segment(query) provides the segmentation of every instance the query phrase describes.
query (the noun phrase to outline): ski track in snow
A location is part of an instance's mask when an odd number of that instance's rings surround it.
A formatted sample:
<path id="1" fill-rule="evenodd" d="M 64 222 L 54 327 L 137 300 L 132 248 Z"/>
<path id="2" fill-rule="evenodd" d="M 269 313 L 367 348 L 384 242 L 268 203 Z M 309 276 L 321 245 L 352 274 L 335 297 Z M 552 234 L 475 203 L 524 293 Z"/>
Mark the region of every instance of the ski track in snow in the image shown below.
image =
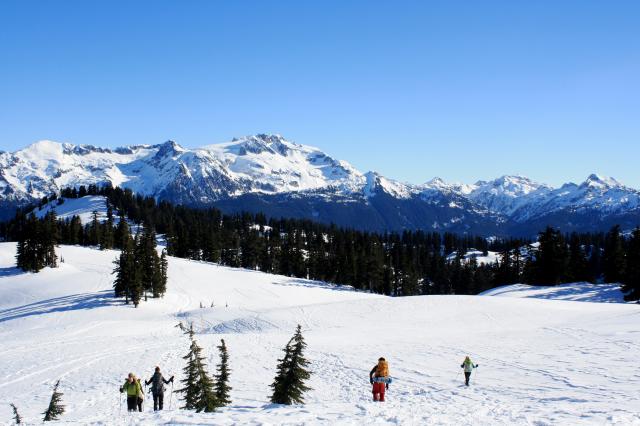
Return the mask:
<path id="1" fill-rule="evenodd" d="M 1 274 L 0 280 L 0 425 L 12 418 L 9 403 L 15 402 L 27 423 L 38 423 L 50 397 L 52 384 L 59 378 L 67 411 L 59 423 L 64 424 L 270 425 L 280 424 L 525 425 L 585 424 L 640 425 L 640 375 L 636 361 L 640 358 L 640 306 L 620 303 L 588 303 L 579 293 L 570 297 L 583 301 L 539 300 L 521 287 L 510 293 L 502 287 L 499 297 L 447 296 L 392 298 L 351 291 L 295 279 L 170 258 L 168 293 L 163 299 L 143 302 L 137 310 L 110 299 L 112 261 L 118 252 L 63 246 L 57 251 L 66 259 L 60 268 L 35 274 Z M 175 325 L 192 321 L 212 373 L 218 355 L 215 347 L 223 337 L 230 350 L 232 404 L 216 413 L 200 414 L 180 410 L 177 395 L 165 395 L 166 412 L 151 413 L 152 401 L 145 401 L 145 413 L 126 413 L 122 396 L 116 391 L 130 370 L 147 380 L 156 364 L 179 381 L 189 343 Z M 270 387 L 278 358 L 298 322 L 303 326 L 312 373 L 305 405 L 286 407 L 269 404 Z M 388 358 L 393 379 L 385 403 L 373 403 L 367 375 L 379 356 Z M 479 365 L 467 389 L 459 366 L 466 353 Z M 1 243 L 0 268 L 12 267 L 15 244 Z"/>

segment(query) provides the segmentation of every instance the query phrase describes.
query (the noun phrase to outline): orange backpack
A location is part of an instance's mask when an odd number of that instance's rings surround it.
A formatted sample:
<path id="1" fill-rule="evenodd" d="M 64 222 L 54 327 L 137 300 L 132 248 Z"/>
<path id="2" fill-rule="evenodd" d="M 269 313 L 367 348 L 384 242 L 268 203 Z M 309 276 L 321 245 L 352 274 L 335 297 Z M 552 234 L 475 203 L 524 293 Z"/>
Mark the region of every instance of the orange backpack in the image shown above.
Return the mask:
<path id="1" fill-rule="evenodd" d="M 376 377 L 389 377 L 389 373 L 388 364 L 386 360 L 384 361 L 379 361 L 377 366 L 376 373 Z"/>

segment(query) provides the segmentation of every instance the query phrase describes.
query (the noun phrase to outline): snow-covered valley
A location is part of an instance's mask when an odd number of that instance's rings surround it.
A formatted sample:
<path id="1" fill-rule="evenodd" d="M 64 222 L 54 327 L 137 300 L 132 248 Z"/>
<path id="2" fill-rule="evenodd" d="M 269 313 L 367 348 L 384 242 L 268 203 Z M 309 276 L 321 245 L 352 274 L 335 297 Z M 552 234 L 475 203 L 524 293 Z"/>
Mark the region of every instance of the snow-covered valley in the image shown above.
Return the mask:
<path id="1" fill-rule="evenodd" d="M 10 403 L 15 403 L 27 423 L 39 423 L 55 381 L 59 378 L 67 410 L 61 423 L 84 424 L 448 424 L 463 425 L 640 424 L 640 374 L 637 361 L 640 357 L 640 306 L 616 302 L 615 288 L 577 285 L 562 289 L 561 295 L 553 295 L 557 288 L 502 287 L 494 292 L 496 296 L 436 296 L 392 298 L 301 280 L 169 257 L 168 294 L 162 299 L 143 302 L 137 310 L 111 298 L 113 260 L 118 252 L 61 245 L 57 253 L 65 260 L 58 269 L 46 269 L 38 274 L 25 274 L 14 268 L 15 243 L 1 243 L 0 254 L 0 423 L 11 422 Z M 198 342 L 202 345 L 212 370 L 218 359 L 215 347 L 223 337 L 230 351 L 232 405 L 210 415 L 179 410 L 176 394 L 162 413 L 153 413 L 147 401 L 144 413 L 127 414 L 117 390 L 129 370 L 149 379 L 155 365 L 180 379 L 189 340 L 175 327 L 178 322 L 194 322 Z M 268 402 L 277 359 L 297 324 L 302 324 L 312 368 L 311 387 L 304 406 L 275 406 Z M 384 403 L 373 403 L 367 374 L 379 356 L 386 356 L 394 379 Z M 464 386 L 459 363 L 468 354 L 479 366 L 468 389 Z"/>

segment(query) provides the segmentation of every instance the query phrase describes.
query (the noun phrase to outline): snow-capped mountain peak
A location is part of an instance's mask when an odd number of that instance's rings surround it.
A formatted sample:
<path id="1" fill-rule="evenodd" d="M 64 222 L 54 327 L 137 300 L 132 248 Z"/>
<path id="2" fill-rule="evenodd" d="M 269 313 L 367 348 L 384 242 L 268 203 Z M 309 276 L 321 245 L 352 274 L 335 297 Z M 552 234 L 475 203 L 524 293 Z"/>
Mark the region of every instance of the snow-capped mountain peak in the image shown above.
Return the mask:
<path id="1" fill-rule="evenodd" d="M 489 192 L 496 195 L 501 194 L 510 197 L 518 197 L 529 194 L 540 189 L 549 189 L 548 185 L 541 184 L 521 175 L 504 175 L 492 181 L 478 181 L 475 185 L 475 191 L 482 192 Z"/>
<path id="2" fill-rule="evenodd" d="M 366 183 L 362 190 L 362 192 L 366 198 L 375 196 L 378 190 L 381 190 L 397 199 L 406 199 L 417 193 L 417 191 L 415 187 L 411 185 L 388 179 L 376 172 L 370 171 L 365 174 Z"/>
<path id="3" fill-rule="evenodd" d="M 195 149 L 186 148 L 173 141 L 152 145 L 137 145 L 110 149 L 88 145 L 78 145 L 42 140 L 14 153 L 0 153 L 0 214 L 11 217 L 15 208 L 56 192 L 65 187 L 106 183 L 130 189 L 138 193 L 182 204 L 205 205 L 215 203 L 232 211 L 252 209 L 280 216 L 294 215 L 314 218 L 351 227 L 372 227 L 378 230 L 416 228 L 499 233 L 502 226 L 521 229 L 532 222 L 546 224 L 549 216 L 575 229 L 577 223 L 585 229 L 608 226 L 608 218 L 620 222 L 629 229 L 640 223 L 640 192 L 612 179 L 593 174 L 580 184 L 566 184 L 556 189 L 519 175 L 505 175 L 491 181 L 479 181 L 474 184 L 452 183 L 436 178 L 420 185 L 407 184 L 383 176 L 375 172 L 362 173 L 347 162 L 336 159 L 317 148 L 292 142 L 277 134 L 258 134 Z M 384 193 L 389 197 L 376 197 Z"/>
<path id="4" fill-rule="evenodd" d="M 580 186 L 601 189 L 607 189 L 624 186 L 620 182 L 615 179 L 611 177 L 606 177 L 596 174 L 590 174 L 587 178 Z"/>

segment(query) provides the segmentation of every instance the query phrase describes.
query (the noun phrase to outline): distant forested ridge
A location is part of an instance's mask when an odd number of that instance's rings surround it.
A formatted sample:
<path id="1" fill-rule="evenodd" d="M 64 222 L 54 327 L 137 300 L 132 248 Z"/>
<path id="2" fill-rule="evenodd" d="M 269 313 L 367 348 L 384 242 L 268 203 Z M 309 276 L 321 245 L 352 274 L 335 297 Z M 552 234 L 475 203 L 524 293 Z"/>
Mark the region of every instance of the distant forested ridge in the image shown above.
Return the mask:
<path id="1" fill-rule="evenodd" d="M 521 282 L 548 285 L 579 281 L 624 283 L 625 289 L 636 301 L 638 273 L 633 260 L 638 258 L 640 230 L 624 237 L 617 226 L 606 233 L 563 234 L 550 226 L 540 233 L 537 244 L 525 239 L 488 239 L 477 236 L 433 232 L 413 231 L 381 233 L 359 231 L 300 219 L 267 219 L 265 215 L 244 213 L 226 215 L 214 208 L 202 209 L 180 206 L 135 194 L 127 189 L 93 186 L 62 190 L 61 197 L 75 198 L 87 195 L 106 196 L 110 220 L 100 222 L 95 219 L 84 226 L 77 217 L 57 221 L 55 240 L 60 244 L 75 244 L 122 249 L 125 229 L 115 217 L 126 217 L 130 222 L 166 237 L 167 254 L 177 257 L 218 263 L 222 265 L 352 286 L 357 289 L 395 296 L 439 294 L 475 294 L 499 285 Z M 18 212 L 13 220 L 0 224 L 0 236 L 6 240 L 19 241 L 30 219 L 27 208 Z M 499 253 L 496 263 L 479 263 L 474 256 L 464 256 L 472 248 L 486 255 L 490 251 Z M 57 197 L 53 196 L 42 200 L 41 206 Z M 51 229 L 50 225 L 39 229 Z"/>

